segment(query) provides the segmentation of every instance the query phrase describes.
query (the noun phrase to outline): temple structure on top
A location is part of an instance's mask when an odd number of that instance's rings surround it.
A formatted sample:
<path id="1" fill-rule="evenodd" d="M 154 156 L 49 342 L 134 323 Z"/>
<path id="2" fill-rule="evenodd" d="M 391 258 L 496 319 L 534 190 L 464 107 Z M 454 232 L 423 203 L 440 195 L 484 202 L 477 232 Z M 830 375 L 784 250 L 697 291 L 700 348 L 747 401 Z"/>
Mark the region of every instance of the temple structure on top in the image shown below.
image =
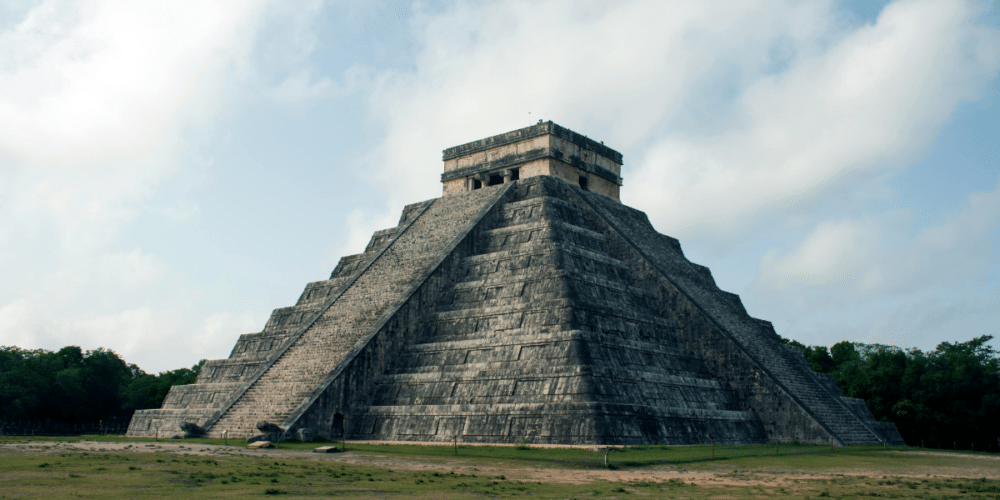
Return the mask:
<path id="1" fill-rule="evenodd" d="M 443 196 L 537 176 L 553 176 L 578 185 L 582 188 L 620 201 L 622 154 L 604 145 L 554 123 L 540 121 L 536 125 L 450 148 L 443 151 L 444 171 L 442 176 Z"/>
<path id="2" fill-rule="evenodd" d="M 407 205 L 396 226 L 375 232 L 363 253 L 343 257 L 328 279 L 308 283 L 294 306 L 275 309 L 262 331 L 240 335 L 228 359 L 207 361 L 194 384 L 173 387 L 160 409 L 136 411 L 128 436 L 174 436 L 186 422 L 200 426 L 211 437 L 253 436 L 262 422 L 334 439 L 504 443 L 633 444 L 755 443 L 777 441 L 846 445 L 854 443 L 903 444 L 894 424 L 875 421 L 862 400 L 843 397 L 830 375 L 813 372 L 800 350 L 784 344 L 769 322 L 749 316 L 737 295 L 719 289 L 708 269 L 686 259 L 677 240 L 656 231 L 643 213 L 620 203 L 622 154 L 550 121 L 444 150 L 443 197 Z"/>

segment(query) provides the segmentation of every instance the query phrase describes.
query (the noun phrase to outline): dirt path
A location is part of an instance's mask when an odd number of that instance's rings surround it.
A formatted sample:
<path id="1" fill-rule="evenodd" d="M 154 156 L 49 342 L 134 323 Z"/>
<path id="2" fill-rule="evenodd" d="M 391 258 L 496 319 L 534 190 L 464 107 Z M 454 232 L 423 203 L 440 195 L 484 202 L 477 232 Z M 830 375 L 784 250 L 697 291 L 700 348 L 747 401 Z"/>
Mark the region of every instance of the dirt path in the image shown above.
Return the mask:
<path id="1" fill-rule="evenodd" d="M 460 457 L 452 458 L 418 458 L 368 452 L 358 453 L 319 454 L 310 452 L 281 449 L 266 449 L 252 450 L 243 447 L 170 442 L 146 443 L 116 443 L 91 441 L 69 442 L 40 442 L 0 444 L 0 456 L 20 454 L 54 454 L 72 452 L 156 453 L 161 452 L 200 456 L 290 458 L 381 467 L 396 470 L 435 471 L 492 476 L 505 475 L 508 479 L 534 482 L 584 484 L 600 480 L 619 482 L 649 481 L 654 482 L 681 481 L 699 486 L 726 485 L 789 485 L 804 480 L 827 479 L 837 476 L 881 476 L 885 472 L 860 469 L 826 470 L 822 472 L 800 470 L 740 470 L 731 465 L 720 464 L 712 470 L 688 470 L 674 466 L 645 467 L 641 470 L 578 470 L 526 465 L 516 466 L 484 466 L 481 461 L 464 460 Z M 964 455 L 957 457 L 952 454 L 932 452 L 904 452 L 919 454 L 948 456 L 957 460 L 956 466 L 911 468 L 893 477 L 923 478 L 928 476 L 945 477 L 983 477 L 1000 479 L 1000 457 L 980 455 Z"/>

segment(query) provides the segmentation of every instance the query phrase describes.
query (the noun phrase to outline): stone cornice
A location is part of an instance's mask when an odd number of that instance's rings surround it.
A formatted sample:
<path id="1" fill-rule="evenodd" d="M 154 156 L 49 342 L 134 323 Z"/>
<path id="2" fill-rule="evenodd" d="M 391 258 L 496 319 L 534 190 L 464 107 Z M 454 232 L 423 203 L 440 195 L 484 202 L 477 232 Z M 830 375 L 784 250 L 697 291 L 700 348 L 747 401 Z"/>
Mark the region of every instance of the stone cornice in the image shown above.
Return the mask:
<path id="1" fill-rule="evenodd" d="M 488 150 L 540 136 L 550 134 L 597 153 L 619 164 L 624 163 L 622 154 L 598 142 L 556 124 L 551 121 L 547 121 L 528 127 L 446 149 L 442 152 L 444 161 Z"/>

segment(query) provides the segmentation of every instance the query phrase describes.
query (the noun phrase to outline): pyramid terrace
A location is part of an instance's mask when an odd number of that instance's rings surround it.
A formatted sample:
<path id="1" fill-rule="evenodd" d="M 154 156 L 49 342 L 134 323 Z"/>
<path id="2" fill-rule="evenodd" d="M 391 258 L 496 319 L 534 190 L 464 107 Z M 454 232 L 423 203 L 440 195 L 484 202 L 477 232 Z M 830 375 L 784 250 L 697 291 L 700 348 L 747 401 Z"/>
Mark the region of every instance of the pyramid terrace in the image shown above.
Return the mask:
<path id="1" fill-rule="evenodd" d="M 518 442 L 601 445 L 792 442 L 843 445 L 858 443 L 903 444 L 894 424 L 877 422 L 861 400 L 844 397 L 829 375 L 813 372 L 800 351 L 782 343 L 770 322 L 750 316 L 737 295 L 719 289 L 708 268 L 686 260 L 678 241 L 655 230 L 644 213 L 620 203 L 622 154 L 550 121 L 444 150 L 443 196 L 405 206 L 397 226 L 375 232 L 363 253 L 343 257 L 328 278 L 307 284 L 295 305 L 275 309 L 262 331 L 240 335 L 228 359 L 207 361 L 194 384 L 173 387 L 160 409 L 136 411 L 127 435 L 168 437 L 182 433 L 182 424 L 194 424 L 213 437 L 254 437 L 264 421 L 291 435 L 378 441 L 513 443 Z"/>

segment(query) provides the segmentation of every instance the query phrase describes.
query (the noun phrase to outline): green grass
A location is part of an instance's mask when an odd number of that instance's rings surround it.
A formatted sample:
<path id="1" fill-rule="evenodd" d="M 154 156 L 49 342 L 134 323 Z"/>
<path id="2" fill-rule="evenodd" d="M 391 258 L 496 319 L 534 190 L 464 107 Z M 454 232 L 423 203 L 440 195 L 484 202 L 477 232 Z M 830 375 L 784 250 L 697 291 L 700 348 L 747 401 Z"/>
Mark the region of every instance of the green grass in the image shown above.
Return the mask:
<path id="1" fill-rule="evenodd" d="M 885 451 L 881 445 L 866 445 L 831 448 L 827 446 L 792 444 L 780 444 L 777 449 L 773 443 L 753 445 L 704 445 L 682 446 L 646 445 L 613 448 L 608 456 L 612 467 L 627 468 L 663 465 L 683 466 L 692 470 L 710 469 L 719 464 L 738 466 L 751 466 L 759 462 L 769 467 L 786 464 L 797 468 L 826 469 L 843 463 L 849 456 L 852 463 L 870 465 L 879 464 Z M 604 454 L 578 448 L 546 448 L 530 446 L 476 446 L 459 444 L 457 456 L 463 459 L 484 459 L 512 464 L 528 463 L 558 468 L 587 469 L 604 469 Z M 456 458 L 455 446 L 449 444 L 433 445 L 365 444 L 348 441 L 346 447 L 351 452 L 372 453 L 418 457 L 433 460 L 448 460 Z M 122 436 L 83 435 L 70 437 L 30 437 L 8 436 L 0 437 L 0 442 L 65 442 L 96 441 L 114 443 L 130 443 L 134 446 L 154 444 L 154 440 L 146 438 L 129 438 Z M 343 448 L 343 443 L 319 439 L 310 442 L 287 441 L 279 443 L 279 448 L 285 450 L 308 451 L 320 446 L 335 444 Z M 220 438 L 159 439 L 160 443 L 179 444 L 194 449 L 199 445 L 223 445 L 228 443 Z M 890 451 L 927 451 L 950 454 L 957 457 L 973 455 L 989 455 L 983 452 L 939 450 L 923 450 L 917 447 L 893 447 Z M 934 463 L 938 458 L 926 455 L 913 455 L 907 460 L 922 465 Z M 245 447 L 246 441 L 239 439 L 229 439 L 228 446 Z"/>
<path id="2" fill-rule="evenodd" d="M 769 464 L 784 462 L 790 460 L 798 464 L 804 459 L 818 467 L 825 467 L 824 463 L 832 458 L 836 462 L 842 461 L 844 454 L 859 454 L 865 456 L 882 452 L 882 446 L 852 446 L 844 448 L 836 448 L 831 452 L 829 447 L 785 444 L 779 446 L 777 455 L 773 444 L 763 445 L 714 446 L 714 459 L 712 445 L 678 446 L 638 446 L 613 448 L 609 454 L 609 461 L 613 466 L 629 468 L 658 465 L 687 465 L 708 464 L 720 462 L 749 463 L 759 458 L 766 459 Z M 479 446 L 459 445 L 457 456 L 464 459 L 479 458 L 509 462 L 528 462 L 549 467 L 582 468 L 604 468 L 604 454 L 578 448 L 548 448 L 525 446 Z M 456 457 L 455 447 L 451 444 L 438 446 L 359 444 L 348 442 L 347 446 L 352 451 L 431 458 L 452 459 Z M 280 445 L 288 449 L 312 449 L 318 444 L 290 442 Z"/>
<path id="3" fill-rule="evenodd" d="M 457 459 L 452 446 L 378 445 L 347 444 L 353 457 L 395 456 L 423 464 L 427 470 L 412 471 L 338 462 L 339 455 L 319 455 L 306 459 L 276 451 L 267 456 L 198 456 L 156 450 L 156 442 L 108 436 L 83 436 L 71 438 L 4 438 L 0 443 L 24 443 L 32 449 L 0 448 L 0 498 L 42 496 L 48 498 L 69 497 L 118 498 L 171 497 L 200 498 L 258 496 L 338 496 L 358 498 L 646 498 L 683 497 L 697 499 L 724 495 L 737 497 L 838 498 L 872 497 L 905 498 L 1000 498 L 1000 479 L 904 476 L 915 471 L 947 467 L 961 471 L 967 462 L 983 462 L 980 466 L 1000 468 L 1000 463 L 968 457 L 969 453 L 953 453 L 946 456 L 911 453 L 887 453 L 880 447 L 829 448 L 803 445 L 781 445 L 776 456 L 773 446 L 715 446 L 715 460 L 710 446 L 639 446 L 611 451 L 611 463 L 630 478 L 643 478 L 642 471 L 678 470 L 678 476 L 663 482 L 636 480 L 625 482 L 595 481 L 580 485 L 519 480 L 520 472 L 541 467 L 557 474 L 561 471 L 595 472 L 603 468 L 603 454 L 579 449 L 460 446 Z M 69 443 L 80 440 L 130 443 L 130 450 L 93 452 L 69 451 L 42 441 Z M 221 439 L 169 440 L 196 452 L 207 444 L 223 444 Z M 683 471 L 695 471 L 718 480 L 696 486 L 683 478 Z M 325 443 L 282 443 L 283 450 L 308 450 Z M 865 471 L 863 476 L 838 474 L 837 470 Z M 479 472 L 477 468 L 512 471 L 504 474 Z M 784 480 L 774 481 L 775 474 L 784 474 Z"/>
<path id="4" fill-rule="evenodd" d="M 759 458 L 771 465 L 783 463 L 810 464 L 816 468 L 824 468 L 843 460 L 844 455 L 873 456 L 884 451 L 881 445 L 839 447 L 832 450 L 826 446 L 791 444 L 780 444 L 776 453 L 775 444 L 756 445 L 715 445 L 679 446 L 649 445 L 641 446 L 617 447 L 610 451 L 609 460 L 613 466 L 629 468 L 658 465 L 683 465 L 695 467 L 699 464 L 726 462 L 746 466 Z M 497 460 L 511 463 L 528 462 L 549 467 L 580 468 L 604 468 L 604 454 L 580 448 L 544 448 L 527 445 L 517 446 L 476 446 L 459 444 L 457 456 L 461 458 Z M 456 457 L 455 447 L 450 444 L 433 445 L 365 444 L 347 441 L 348 451 L 419 457 L 431 459 L 452 459 Z M 125 443 L 153 443 L 149 438 L 128 438 L 121 436 L 86 435 L 66 438 L 40 437 L 14 437 L 0 438 L 0 444 L 5 440 L 22 442 L 29 441 L 61 441 L 65 442 L 94 441 Z M 281 449 L 307 451 L 320 446 L 342 443 L 318 439 L 311 442 L 285 441 L 278 444 Z M 226 444 L 223 439 L 192 438 L 159 440 L 163 443 L 179 443 L 189 446 Z M 229 439 L 228 445 L 246 447 L 245 440 Z M 912 447 L 897 447 L 892 450 L 920 450 Z M 963 455 L 970 452 L 956 452 Z"/>
<path id="5" fill-rule="evenodd" d="M 532 483 L 508 480 L 503 477 L 477 474 L 458 474 L 450 471 L 430 472 L 392 471 L 382 468 L 299 459 L 247 458 L 201 458 L 165 453 L 64 453 L 53 456 L 5 456 L 0 467 L 2 492 L 0 498 L 43 495 L 48 498 L 79 496 L 98 498 L 136 498 L 159 497 L 208 498 L 281 495 L 304 496 L 384 497 L 392 496 L 449 498 L 527 496 L 539 498 L 565 498 L 567 485 Z M 610 492 L 618 486 L 602 482 L 584 486 L 571 487 L 571 491 L 585 492 L 597 489 Z M 632 488 L 651 490 L 652 486 Z"/>
<path id="6" fill-rule="evenodd" d="M 690 498 L 705 498 L 720 495 L 739 496 L 777 496 L 798 498 L 876 496 L 895 498 L 996 498 L 1000 493 L 1000 481 L 984 479 L 922 479 L 838 477 L 796 480 L 794 484 L 768 486 L 752 483 L 755 476 L 737 472 L 719 475 L 721 479 L 746 480 L 746 485 L 694 486 L 681 480 L 661 482 L 634 481 L 625 483 L 601 481 L 578 485 L 515 481 L 502 476 L 446 471 L 393 471 L 376 467 L 288 458 L 208 458 L 166 453 L 86 453 L 80 452 L 40 456 L 5 456 L 0 466 L 3 495 L 15 497 L 43 495 L 49 498 L 80 496 L 96 498 L 127 497 L 131 498 L 164 497 L 205 498 L 257 496 L 309 496 L 455 498 L 499 498 L 529 496 L 533 498 L 609 498 L 683 496 Z"/>

